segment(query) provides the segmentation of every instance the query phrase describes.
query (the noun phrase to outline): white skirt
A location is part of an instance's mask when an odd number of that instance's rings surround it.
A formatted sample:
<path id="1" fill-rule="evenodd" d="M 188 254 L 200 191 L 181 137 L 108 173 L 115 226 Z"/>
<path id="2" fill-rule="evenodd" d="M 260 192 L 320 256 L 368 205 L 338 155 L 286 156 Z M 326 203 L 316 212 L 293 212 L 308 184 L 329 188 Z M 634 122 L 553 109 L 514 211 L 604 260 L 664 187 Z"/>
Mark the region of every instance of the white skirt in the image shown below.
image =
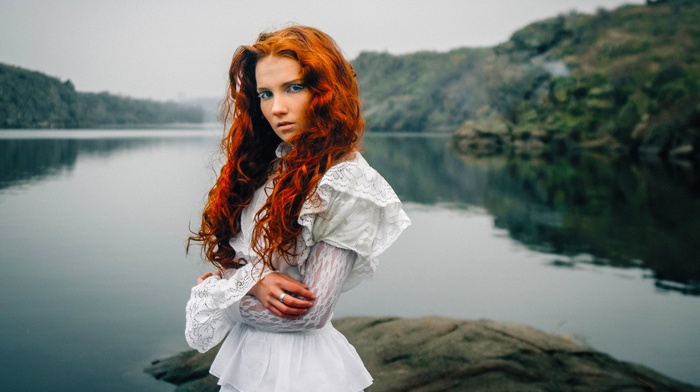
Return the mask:
<path id="1" fill-rule="evenodd" d="M 311 392 L 318 391 L 359 392 L 372 385 L 372 378 L 364 366 L 361 359 L 354 348 L 341 333 L 328 322 L 324 328 L 305 332 L 276 333 L 256 329 L 240 322 L 234 326 L 220 349 L 210 369 L 211 374 L 219 378 L 220 391 L 235 392 Z"/>

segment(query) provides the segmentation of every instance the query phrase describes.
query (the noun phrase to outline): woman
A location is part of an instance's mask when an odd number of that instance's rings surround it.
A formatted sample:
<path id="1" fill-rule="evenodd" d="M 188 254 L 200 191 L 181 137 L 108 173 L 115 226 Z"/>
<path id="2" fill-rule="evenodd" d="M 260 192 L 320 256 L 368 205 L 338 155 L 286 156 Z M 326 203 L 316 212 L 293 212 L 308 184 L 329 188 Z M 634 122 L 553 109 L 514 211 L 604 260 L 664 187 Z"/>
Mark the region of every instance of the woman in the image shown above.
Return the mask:
<path id="1" fill-rule="evenodd" d="M 261 34 L 253 46 L 242 46 L 235 52 L 229 72 L 229 94 L 226 107 L 229 130 L 222 143 L 226 159 L 203 212 L 201 230 L 190 239 L 202 243 L 204 255 L 218 270 L 199 277 L 187 305 L 186 337 L 190 346 L 204 353 L 228 335 L 210 369 L 219 379 L 222 391 L 336 391 L 359 392 L 373 383 L 352 345 L 329 323 L 340 293 L 349 290 L 375 273 L 377 258 L 410 223 L 394 191 L 382 177 L 369 166 L 358 151 L 364 125 L 354 72 L 330 36 L 314 28 L 296 26 Z"/>

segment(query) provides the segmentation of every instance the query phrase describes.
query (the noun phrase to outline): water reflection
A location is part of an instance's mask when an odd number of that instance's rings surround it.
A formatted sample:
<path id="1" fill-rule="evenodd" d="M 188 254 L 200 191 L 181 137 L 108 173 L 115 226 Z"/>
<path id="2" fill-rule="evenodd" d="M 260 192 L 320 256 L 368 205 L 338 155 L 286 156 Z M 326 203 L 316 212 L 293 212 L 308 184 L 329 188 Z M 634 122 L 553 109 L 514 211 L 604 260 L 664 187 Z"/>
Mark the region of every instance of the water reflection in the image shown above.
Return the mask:
<path id="1" fill-rule="evenodd" d="M 405 202 L 415 225 L 384 255 L 375 282 L 345 295 L 336 314 L 413 317 L 433 315 L 461 318 L 488 318 L 529 324 L 550 332 L 583 334 L 596 347 L 623 359 L 643 363 L 690 382 L 699 382 L 692 364 L 697 362 L 694 325 L 698 322 L 696 297 L 655 294 L 650 281 L 638 280 L 647 271 L 665 286 L 684 287 L 697 276 L 691 261 L 697 260 L 692 219 L 697 219 L 697 179 L 692 171 L 589 158 L 567 161 L 462 158 L 452 153 L 445 138 L 369 136 L 366 141 L 365 157 L 390 181 Z M 186 348 L 181 328 L 183 307 L 193 278 L 208 269 L 195 254 L 186 259 L 183 249 L 188 227 L 198 220 L 204 195 L 215 178 L 210 166 L 216 162 L 217 131 L 189 135 L 151 131 L 137 135 L 76 132 L 38 136 L 33 135 L 16 139 L 0 131 L 0 264 L 0 294 L 6 325 L 0 344 L 14 359 L 0 374 L 10 390 L 65 389 L 77 383 L 76 390 L 165 390 L 168 386 L 146 376 L 141 370 L 149 361 Z M 625 271 L 581 265 L 574 271 L 546 266 L 547 262 L 564 267 L 586 262 L 650 268 Z M 42 377 L 35 377 L 37 358 L 42 359 Z M 418 287 L 422 289 L 417 303 L 408 301 Z M 518 244 L 559 253 L 531 252 Z M 38 289 L 25 290 L 27 281 Z M 397 293 L 387 297 L 386 287 Z M 630 241 L 627 237 L 649 235 Z"/>
<path id="2" fill-rule="evenodd" d="M 148 146 L 157 143 L 162 143 L 162 139 L 145 138 L 123 139 L 65 139 L 29 138 L 27 139 L 0 139 L 0 190 L 24 183 L 40 180 L 53 175 L 72 170 L 77 160 L 79 155 L 93 155 L 105 157 L 116 151 Z"/>
<path id="3" fill-rule="evenodd" d="M 365 139 L 363 155 L 389 182 L 403 201 L 425 204 L 443 204 L 459 206 L 474 205 L 482 205 L 485 185 L 484 171 L 480 168 L 465 164 L 448 149 L 448 139 L 444 137 L 397 137 L 368 135 Z"/>
<path id="4" fill-rule="evenodd" d="M 444 204 L 459 208 L 481 207 L 495 217 L 497 226 L 507 230 L 511 237 L 533 249 L 560 254 L 564 257 L 552 265 L 568 268 L 580 263 L 609 265 L 622 268 L 639 267 L 648 269 L 658 288 L 700 296 L 700 179 L 696 170 L 681 166 L 632 162 L 626 159 L 591 155 L 563 158 L 461 157 L 449 150 L 446 137 L 388 137 L 371 135 L 366 138 L 364 154 L 370 163 L 386 177 L 404 201 L 425 204 Z M 57 139 L 0 139 L 0 190 L 72 169 L 81 154 L 107 156 L 121 150 L 140 148 L 174 141 L 168 138 L 140 137 L 136 138 Z"/>
<path id="5" fill-rule="evenodd" d="M 496 219 L 496 225 L 507 229 L 513 238 L 533 248 L 571 256 L 561 264 L 569 265 L 581 262 L 626 267 L 642 266 L 651 270 L 658 287 L 696 295 L 700 294 L 700 201 L 697 194 L 698 184 L 697 172 L 680 167 L 657 164 L 643 164 L 626 159 L 588 155 L 573 158 L 547 159 L 521 159 L 491 158 L 502 161 L 498 166 L 503 168 L 490 172 L 489 193 L 484 205 Z M 493 165 L 489 160 L 465 159 L 465 164 L 489 167 Z"/>
<path id="6" fill-rule="evenodd" d="M 387 179 L 405 201 L 482 207 L 495 217 L 497 226 L 507 230 L 511 237 L 534 249 L 563 255 L 564 259 L 554 262 L 555 266 L 570 267 L 580 263 L 609 265 L 622 268 L 639 267 L 648 269 L 658 288 L 700 296 L 700 177 L 692 167 L 659 163 L 642 163 L 619 157 L 588 155 L 564 158 L 542 157 L 528 159 L 512 157 L 459 157 L 446 148 L 446 138 L 375 138 L 366 143 L 365 156 Z"/>

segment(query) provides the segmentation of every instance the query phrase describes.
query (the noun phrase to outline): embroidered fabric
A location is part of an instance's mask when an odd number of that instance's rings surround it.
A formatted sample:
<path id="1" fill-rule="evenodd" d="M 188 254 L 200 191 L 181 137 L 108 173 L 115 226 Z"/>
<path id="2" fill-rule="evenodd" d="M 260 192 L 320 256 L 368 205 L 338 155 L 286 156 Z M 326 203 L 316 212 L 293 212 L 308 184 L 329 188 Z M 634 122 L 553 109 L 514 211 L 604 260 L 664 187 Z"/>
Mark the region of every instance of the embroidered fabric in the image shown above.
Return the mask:
<path id="1" fill-rule="evenodd" d="M 221 390 L 242 392 L 265 391 L 306 392 L 321 391 L 356 392 L 361 391 L 372 383 L 372 377 L 365 368 L 358 354 L 342 335 L 332 327 L 330 320 L 344 281 L 348 275 L 357 256 L 355 252 L 321 242 L 312 247 L 307 263 L 307 272 L 302 278 L 296 266 L 287 266 L 285 272 L 302 280 L 317 297 L 314 306 L 305 315 L 293 320 L 279 318 L 269 311 L 255 297 L 247 296 L 240 301 L 240 313 L 243 323 L 234 323 L 228 337 L 220 349 L 211 367 L 211 373 L 218 377 Z"/>
<path id="2" fill-rule="evenodd" d="M 225 271 L 222 278 L 211 277 L 192 289 L 186 312 L 186 337 L 189 345 L 201 352 L 207 351 L 226 337 L 211 368 L 211 373 L 218 377 L 223 390 L 242 391 L 332 391 L 357 392 L 370 385 L 372 380 L 353 347 L 329 322 L 340 294 L 372 276 L 377 267 L 378 256 L 387 249 L 411 223 L 398 198 L 387 182 L 369 165 L 358 152 L 351 159 L 331 167 L 321 180 L 315 191 L 303 205 L 299 219 L 302 230 L 297 242 L 299 254 L 290 261 L 290 265 L 279 260 L 272 261 L 277 269 L 308 285 L 318 298 L 309 312 L 295 320 L 282 319 L 267 311 L 257 299 L 246 294 L 259 279 L 270 271 L 260 274 L 259 263 L 251 245 L 255 214 L 261 208 L 269 194 L 270 183 L 258 189 L 241 216 L 241 233 L 229 241 L 237 254 L 250 262 L 237 270 Z M 277 152 L 282 155 L 292 147 L 281 145 Z"/>
<path id="3" fill-rule="evenodd" d="M 391 187 L 382 176 L 367 163 L 360 153 L 355 153 L 353 159 L 337 164 L 329 169 L 319 183 L 316 190 L 303 205 L 298 222 L 303 226 L 298 248 L 302 252 L 298 259 L 301 273 L 305 273 L 304 261 L 307 257 L 310 247 L 317 242 L 323 241 L 340 248 L 353 250 L 358 253 L 358 258 L 342 289 L 343 292 L 372 277 L 378 265 L 378 256 L 386 250 L 410 224 L 410 220 L 401 207 L 401 202 Z"/>
<path id="4" fill-rule="evenodd" d="M 323 242 L 312 247 L 307 265 L 307 269 L 302 281 L 317 298 L 314 304 L 307 313 L 295 319 L 283 319 L 266 309 L 263 304 L 254 297 L 248 295 L 242 299 L 240 306 L 240 313 L 245 323 L 260 329 L 275 332 L 288 332 L 313 330 L 323 328 L 330 319 L 336 303 L 340 296 L 343 284 L 350 272 L 356 256 L 354 252 L 338 248 Z"/>
<path id="5" fill-rule="evenodd" d="M 347 291 L 363 281 L 372 277 L 377 267 L 379 255 L 391 245 L 406 227 L 410 225 L 410 220 L 401 207 L 400 201 L 388 183 L 364 159 L 359 152 L 352 159 L 338 164 L 330 168 L 321 180 L 316 190 L 304 204 L 299 219 L 302 229 L 298 244 L 299 255 L 291 262 L 299 267 L 284 271 L 300 280 L 307 272 L 305 263 L 313 246 L 318 243 L 324 242 L 337 248 L 350 250 L 357 254 L 353 263 L 342 263 L 353 266 L 343 281 L 341 292 Z M 270 187 L 266 185 L 257 190 L 249 207 L 244 210 L 241 219 L 241 232 L 229 242 L 238 255 L 252 261 L 236 271 L 226 271 L 222 279 L 211 277 L 192 289 L 191 296 L 186 308 L 186 338 L 189 345 L 203 353 L 220 342 L 232 326 L 231 322 L 241 322 L 240 302 L 256 282 L 272 271 L 267 271 L 261 276 L 255 254 L 250 245 L 255 213 L 263 206 Z M 281 154 L 289 148 L 283 144 L 277 151 Z M 278 263 L 279 270 L 288 267 L 285 263 Z M 252 309 L 252 302 L 247 302 L 248 310 Z"/>
<path id="6" fill-rule="evenodd" d="M 225 309 L 236 306 L 258 280 L 272 272 L 266 270 L 261 276 L 259 267 L 251 262 L 236 270 L 227 270 L 223 279 L 213 276 L 206 279 L 200 284 L 192 288 L 190 298 L 186 306 L 186 322 L 185 335 L 188 345 L 202 353 L 217 345 L 226 335 L 231 326 L 232 319 L 226 314 Z"/>

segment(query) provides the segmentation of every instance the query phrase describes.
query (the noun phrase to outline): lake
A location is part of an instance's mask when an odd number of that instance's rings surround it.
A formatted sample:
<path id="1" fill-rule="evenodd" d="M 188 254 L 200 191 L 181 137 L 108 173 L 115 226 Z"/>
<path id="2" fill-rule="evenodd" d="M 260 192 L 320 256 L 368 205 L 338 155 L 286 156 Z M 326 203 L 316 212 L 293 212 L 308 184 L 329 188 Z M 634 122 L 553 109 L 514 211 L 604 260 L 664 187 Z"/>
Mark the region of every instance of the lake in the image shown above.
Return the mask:
<path id="1" fill-rule="evenodd" d="M 635 162 L 602 156 L 514 158 L 502 157 L 462 157 L 451 151 L 446 137 L 431 137 L 370 135 L 365 138 L 365 157 L 393 186 L 414 223 L 383 256 L 376 277 L 341 297 L 335 317 L 360 315 L 413 317 L 442 316 L 464 319 L 490 319 L 528 324 L 549 332 L 573 337 L 622 360 L 637 362 L 686 382 L 700 384 L 700 178 L 688 163 Z M 185 256 L 184 248 L 189 228 L 196 228 L 204 199 L 219 166 L 217 129 L 160 130 L 0 131 L 0 298 L 3 326 L 0 336 L 0 377 L 4 390 L 88 390 L 111 391 L 136 390 L 172 391 L 174 386 L 153 380 L 142 371 L 151 361 L 187 349 L 184 337 L 184 307 L 195 278 L 211 268 L 201 261 L 197 250 Z"/>

